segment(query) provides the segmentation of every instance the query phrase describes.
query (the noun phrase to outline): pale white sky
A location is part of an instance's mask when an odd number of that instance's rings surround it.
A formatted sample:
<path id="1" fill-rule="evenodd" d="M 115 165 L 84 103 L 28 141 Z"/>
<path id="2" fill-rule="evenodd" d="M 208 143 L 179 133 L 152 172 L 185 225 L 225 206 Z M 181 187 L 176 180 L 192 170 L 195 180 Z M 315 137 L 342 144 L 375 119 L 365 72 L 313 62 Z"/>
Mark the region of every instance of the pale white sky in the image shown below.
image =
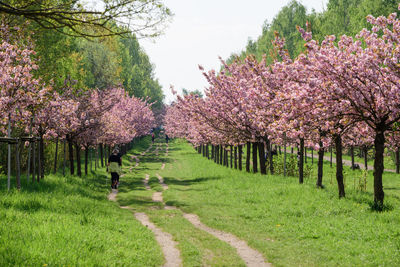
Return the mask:
<path id="1" fill-rule="evenodd" d="M 180 95 L 182 87 L 191 91 L 197 89 L 202 90 L 207 86 L 207 82 L 198 68 L 199 63 L 207 70 L 220 68 L 219 56 L 226 60 L 232 53 L 239 52 L 244 49 L 249 38 L 256 40 L 260 36 L 263 24 L 265 20 L 271 21 L 281 8 L 290 2 L 290 0 L 198 0 L 165 0 L 166 6 L 170 8 L 175 15 L 164 35 L 152 41 L 143 39 L 139 42 L 149 56 L 151 61 L 155 66 L 155 74 L 163 88 L 166 103 L 170 103 L 174 98 L 169 88 L 172 84 Z M 319 12 L 323 10 L 328 0 L 301 0 L 309 11 L 313 8 Z"/>

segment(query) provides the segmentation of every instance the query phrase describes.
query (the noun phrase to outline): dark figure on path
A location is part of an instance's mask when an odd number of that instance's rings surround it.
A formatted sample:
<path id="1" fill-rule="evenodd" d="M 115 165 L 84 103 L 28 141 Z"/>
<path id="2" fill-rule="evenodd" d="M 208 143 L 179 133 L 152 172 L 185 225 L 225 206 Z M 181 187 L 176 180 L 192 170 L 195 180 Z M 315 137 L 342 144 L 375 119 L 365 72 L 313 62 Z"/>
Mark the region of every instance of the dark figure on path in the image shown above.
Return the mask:
<path id="1" fill-rule="evenodd" d="M 110 171 L 111 175 L 111 188 L 116 190 L 119 184 L 119 176 L 121 175 L 122 171 L 122 164 L 121 155 L 119 154 L 119 150 L 118 148 L 114 148 L 112 153 L 108 160 L 108 165 L 107 163 L 108 168 L 107 168 L 109 173 Z"/>
<path id="2" fill-rule="evenodd" d="M 167 134 L 165 134 L 165 139 L 167 144 L 168 144 L 169 138 Z"/>
<path id="3" fill-rule="evenodd" d="M 151 136 L 152 140 L 152 143 L 154 143 L 155 137 L 154 131 Z"/>

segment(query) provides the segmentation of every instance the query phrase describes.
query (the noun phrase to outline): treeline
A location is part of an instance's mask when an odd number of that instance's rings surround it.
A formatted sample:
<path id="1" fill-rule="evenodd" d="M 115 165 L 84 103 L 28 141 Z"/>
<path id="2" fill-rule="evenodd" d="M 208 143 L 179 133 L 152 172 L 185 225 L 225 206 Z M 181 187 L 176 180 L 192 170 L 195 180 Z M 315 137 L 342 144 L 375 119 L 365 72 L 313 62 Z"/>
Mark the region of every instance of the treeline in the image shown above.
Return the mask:
<path id="1" fill-rule="evenodd" d="M 304 49 L 305 42 L 295 27 L 299 26 L 305 28 L 307 21 L 310 25 L 308 30 L 312 31 L 314 39 L 321 41 L 328 35 L 334 35 L 338 37 L 344 34 L 350 36 L 354 36 L 363 28 L 372 28 L 365 19 L 367 15 L 372 15 L 376 17 L 396 12 L 398 13 L 398 1 L 392 0 L 329 0 L 323 12 L 318 13 L 314 10 L 308 13 L 306 7 L 296 0 L 294 0 L 282 8 L 272 21 L 265 21 L 262 27 L 262 33 L 257 40 L 249 40 L 245 49 L 240 54 L 232 54 L 227 61 L 229 63 L 233 62 L 236 58 L 244 59 L 247 55 L 255 55 L 258 60 L 261 60 L 265 54 L 269 65 L 277 56 L 272 43 L 275 38 L 275 32 L 279 33 L 281 37 L 285 38 L 286 47 L 292 59 L 296 58 Z"/>
<path id="2" fill-rule="evenodd" d="M 10 133 L 7 133 L 7 115 L 3 114 L 2 127 L 3 136 L 19 139 L 24 136 L 36 136 L 38 144 L 25 145 L 12 145 L 12 171 L 16 176 L 23 172 L 38 173 L 38 177 L 57 169 L 64 169 L 66 159 L 70 160 L 69 173 L 74 174 L 74 160 L 80 176 L 81 152 L 85 161 L 85 173 L 87 173 L 87 158 L 99 158 L 103 166 L 103 157 L 114 144 L 127 144 L 133 138 L 147 133 L 154 125 L 153 121 L 144 123 L 138 120 L 134 124 L 132 115 L 143 119 L 154 116 L 148 107 L 156 114 L 162 113 L 164 97 L 161 86 L 154 76 L 154 68 L 145 52 L 140 46 L 135 34 L 114 21 L 110 16 L 105 29 L 84 23 L 89 19 L 93 19 L 94 14 L 83 18 L 85 10 L 79 21 L 71 16 L 75 29 L 68 27 L 48 27 L 54 20 L 49 19 L 47 25 L 33 19 L 27 19 L 26 10 L 41 10 L 46 12 L 61 5 L 64 9 L 59 12 L 68 17 L 69 7 L 58 1 L 46 3 L 27 1 L 25 6 L 22 1 L 6 3 L 10 5 L 18 5 L 20 14 L 11 14 L 3 11 L 4 3 L 0 3 L 0 43 L 9 45 L 21 53 L 21 58 L 31 58 L 33 68 L 27 73 L 21 73 L 22 77 L 32 75 L 31 80 L 36 82 L 32 93 L 28 92 L 26 83 L 20 86 L 12 85 L 16 92 L 31 94 L 35 97 L 30 108 L 18 106 L 8 113 L 17 114 L 11 116 Z M 55 134 L 57 119 L 48 112 L 48 119 L 54 121 L 49 133 L 43 133 L 38 116 L 45 108 L 57 110 L 57 105 L 61 106 L 54 115 L 61 116 L 63 110 L 73 113 L 74 124 L 63 121 L 58 123 L 69 129 L 70 133 Z M 0 147 L 0 173 L 7 173 L 9 157 L 7 142 L 1 142 Z M 96 107 L 100 103 L 111 100 L 108 96 L 117 89 L 122 89 L 127 93 L 120 93 L 121 97 L 109 104 L 109 109 Z M 12 96 L 5 81 L 0 86 L 1 98 Z M 5 62 L 10 53 L 5 48 L 2 52 L 6 57 L 0 59 L 4 69 L 9 69 L 11 65 Z M 18 62 L 18 55 L 11 64 L 23 66 L 24 62 Z M 35 165 L 35 154 L 40 171 L 32 169 Z M 68 1 L 72 11 L 76 1 Z M 40 90 L 48 92 L 44 100 Z M 110 35 L 110 28 L 114 32 L 125 33 Z M 61 99 L 52 99 L 52 92 Z M 113 116 L 124 116 L 116 121 Z M 23 55 L 24 50 L 29 52 L 29 56 Z M 126 1 L 127 9 L 132 1 Z M 79 130 L 79 123 L 83 128 L 84 132 Z M 77 35 L 77 30 L 86 34 Z M 47 87 L 52 89 L 43 90 L 39 88 Z M 69 148 L 65 149 L 66 142 L 69 143 Z M 96 113 L 95 107 L 102 111 Z M 145 1 L 147 6 L 152 1 Z M 75 108 L 68 110 L 68 105 Z M 60 148 L 60 144 L 64 143 L 64 147 Z M 110 133 L 113 127 L 117 129 Z M 64 118 L 68 117 L 64 111 Z M 102 95 L 107 96 L 101 100 Z M 131 112 L 132 118 L 128 120 Z M 116 132 L 121 132 L 117 137 Z M 11 75 L 11 79 L 17 80 Z M 24 110 L 24 114 L 18 111 Z M 94 117 L 90 117 L 90 111 Z M 145 116 L 140 112 L 146 112 Z M 94 38 L 89 35 L 98 36 Z M 73 106 L 71 101 L 75 101 Z M 97 98 L 93 99 L 94 94 Z"/>

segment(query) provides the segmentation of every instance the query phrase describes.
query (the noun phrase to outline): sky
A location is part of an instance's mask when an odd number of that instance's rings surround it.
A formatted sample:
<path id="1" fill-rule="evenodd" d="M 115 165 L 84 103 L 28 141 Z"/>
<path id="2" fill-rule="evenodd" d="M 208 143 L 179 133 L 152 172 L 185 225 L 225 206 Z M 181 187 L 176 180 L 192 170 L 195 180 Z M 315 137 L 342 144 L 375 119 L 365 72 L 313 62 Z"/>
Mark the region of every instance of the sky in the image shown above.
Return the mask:
<path id="1" fill-rule="evenodd" d="M 233 53 L 238 53 L 244 49 L 249 39 L 255 40 L 261 35 L 262 27 L 265 21 L 271 22 L 280 9 L 291 1 L 289 0 L 170 0 L 165 0 L 165 5 L 170 8 L 174 15 L 168 27 L 162 36 L 152 40 L 144 39 L 138 41 L 149 56 L 155 67 L 155 74 L 163 88 L 166 104 L 172 102 L 175 97 L 171 94 L 170 85 L 174 86 L 179 95 L 182 88 L 192 91 L 196 89 L 202 91 L 207 87 L 207 82 L 198 67 L 199 64 L 207 70 L 214 69 L 219 71 L 220 65 L 219 57 L 226 59 Z M 322 11 L 328 0 L 302 0 L 301 3 L 306 6 L 309 12 L 313 8 L 318 12 Z"/>

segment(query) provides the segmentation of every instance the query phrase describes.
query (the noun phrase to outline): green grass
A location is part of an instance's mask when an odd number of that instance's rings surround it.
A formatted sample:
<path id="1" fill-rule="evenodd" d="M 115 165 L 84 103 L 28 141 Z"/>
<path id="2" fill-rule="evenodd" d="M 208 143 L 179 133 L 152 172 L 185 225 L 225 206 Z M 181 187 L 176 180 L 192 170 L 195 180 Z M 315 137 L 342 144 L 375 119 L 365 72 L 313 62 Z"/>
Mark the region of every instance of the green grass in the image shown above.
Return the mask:
<path id="1" fill-rule="evenodd" d="M 13 190 L 8 193 L 4 189 L 6 185 L 6 179 L 3 175 L 0 179 L 1 192 L 0 197 L 0 266 L 7 266 L 151 266 L 160 266 L 163 262 L 163 257 L 161 251 L 154 238 L 152 232 L 135 220 L 131 212 L 127 210 L 120 209 L 117 204 L 106 200 L 109 192 L 109 177 L 103 170 L 99 170 L 91 176 L 81 178 L 69 176 L 65 177 L 53 175 L 46 176 L 39 184 L 35 183 L 23 184 L 21 191 Z"/>
<path id="2" fill-rule="evenodd" d="M 394 174 L 384 173 L 384 183 L 386 195 L 385 202 L 389 210 L 378 213 L 371 209 L 373 197 L 372 188 L 372 172 L 368 172 L 367 193 L 357 190 L 358 179 L 362 176 L 362 171 L 353 171 L 345 167 L 346 199 L 338 199 L 334 168 L 330 168 L 327 161 L 324 167 L 324 183 L 327 188 L 323 190 L 315 188 L 316 172 L 316 160 L 312 172 L 303 185 L 299 185 L 296 177 L 266 176 L 245 173 L 220 166 L 202 157 L 185 141 L 175 140 L 170 143 L 170 155 L 168 159 L 157 158 L 149 154 L 142 164 L 142 171 L 138 171 L 139 177 L 148 172 L 152 178 L 156 172 L 163 176 L 170 188 L 162 194 L 167 204 L 177 206 L 185 212 L 198 214 L 203 223 L 211 227 L 230 232 L 247 241 L 250 246 L 262 252 L 269 262 L 276 266 L 400 266 L 400 177 Z M 140 187 L 132 193 L 120 194 L 119 200 L 139 210 L 146 210 L 153 221 L 165 230 L 173 234 L 174 238 L 183 244 L 181 248 L 185 263 L 189 266 L 198 266 L 200 261 L 196 255 L 200 253 L 202 264 L 206 256 L 204 241 L 193 242 L 189 245 L 183 245 L 191 239 L 193 230 L 187 235 L 184 227 L 190 227 L 181 217 L 180 212 L 159 210 L 160 206 L 149 205 L 144 207 L 135 202 L 135 198 L 139 197 L 142 191 Z M 168 160 L 165 170 L 160 170 L 162 160 Z M 131 177 L 130 183 L 134 183 L 139 178 Z M 152 192 L 146 192 L 150 198 Z"/>
<path id="3" fill-rule="evenodd" d="M 165 146 L 163 142 L 158 157 L 154 152 L 156 145 L 144 156 L 139 155 L 149 147 L 151 142 L 149 137 L 141 139 L 123 159 L 123 167 L 126 174 L 122 179 L 116 204 L 106 200 L 109 189 L 109 178 L 102 168 L 88 177 L 80 178 L 68 176 L 49 175 L 39 184 L 35 183 L 23 184 L 21 191 L 5 192 L 6 177 L 0 176 L 0 266 L 161 266 L 164 262 L 161 250 L 150 231 L 134 219 L 131 211 L 120 209 L 117 205 L 130 206 L 135 211 L 145 212 L 156 225 L 172 235 L 179 248 L 184 266 L 245 266 L 232 247 L 210 235 L 195 228 L 182 216 L 184 212 L 197 214 L 203 223 L 211 227 L 232 233 L 259 251 L 275 266 L 400 266 L 400 176 L 392 173 L 384 173 L 385 200 L 387 211 L 377 213 L 371 209 L 373 197 L 373 173 L 368 171 L 366 193 L 358 189 L 359 180 L 364 176 L 362 171 L 344 168 L 346 198 L 339 201 L 335 179 L 335 169 L 330 167 L 327 161 L 324 166 L 324 184 L 326 188 L 322 190 L 315 187 L 316 177 L 316 160 L 303 185 L 298 185 L 298 177 L 288 177 L 254 174 L 223 167 L 199 155 L 189 144 L 181 140 L 171 140 L 168 157 L 165 156 Z M 163 204 L 152 202 L 152 193 L 163 190 L 158 182 L 157 173 L 162 176 L 169 189 L 163 193 L 164 201 L 169 205 L 177 206 L 180 210 L 163 210 Z M 137 163 L 129 157 L 138 154 L 141 164 L 130 173 L 129 168 Z M 152 190 L 146 190 L 142 182 L 147 173 L 150 177 L 149 184 Z M 161 170 L 162 163 L 166 163 L 165 169 Z"/>

